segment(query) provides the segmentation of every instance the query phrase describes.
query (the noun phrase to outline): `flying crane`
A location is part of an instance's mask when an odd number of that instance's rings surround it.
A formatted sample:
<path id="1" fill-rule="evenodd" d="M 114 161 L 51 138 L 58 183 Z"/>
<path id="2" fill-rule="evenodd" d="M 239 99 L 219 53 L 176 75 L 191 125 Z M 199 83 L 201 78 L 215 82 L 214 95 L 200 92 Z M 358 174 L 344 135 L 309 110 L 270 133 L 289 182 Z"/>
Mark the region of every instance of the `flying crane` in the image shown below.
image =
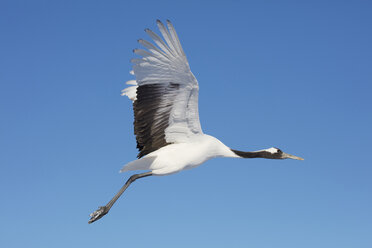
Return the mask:
<path id="1" fill-rule="evenodd" d="M 105 216 L 117 200 L 133 181 L 137 179 L 155 175 L 156 176 L 168 175 L 199 166 L 207 160 L 218 157 L 245 158 L 289 159 L 304 160 L 299 157 L 285 153 L 279 149 L 274 147 L 257 151 L 241 151 L 232 149 L 225 145 L 221 141 L 214 137 L 203 133 L 199 120 L 198 107 L 198 96 L 199 86 L 196 79 L 192 73 L 176 32 L 171 22 L 167 20 L 167 28 L 162 22 L 157 20 L 158 27 L 163 39 L 149 29 L 144 30 L 150 36 L 155 44 L 141 39 L 137 41 L 148 50 L 134 49 L 133 52 L 141 58 L 132 58 L 133 68 L 131 74 L 135 75 L 135 80 L 131 80 L 126 83 L 130 86 L 123 90 L 121 94 L 128 97 L 133 102 L 134 118 L 134 131 L 139 152 L 137 160 L 130 162 L 123 167 L 120 172 L 125 172 L 135 170 L 144 170 L 148 172 L 132 175 L 120 190 L 106 205 L 101 207 L 90 215 L 89 224 Z"/>

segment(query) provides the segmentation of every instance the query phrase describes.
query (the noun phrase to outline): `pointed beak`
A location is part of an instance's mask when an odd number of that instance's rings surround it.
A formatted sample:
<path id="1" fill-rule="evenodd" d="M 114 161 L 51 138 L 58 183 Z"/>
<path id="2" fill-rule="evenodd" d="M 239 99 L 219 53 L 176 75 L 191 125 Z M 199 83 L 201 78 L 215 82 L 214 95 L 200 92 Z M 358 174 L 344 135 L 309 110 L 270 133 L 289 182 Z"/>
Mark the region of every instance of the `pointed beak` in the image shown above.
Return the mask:
<path id="1" fill-rule="evenodd" d="M 301 160 L 305 160 L 303 158 L 299 157 L 289 154 L 283 152 L 282 157 L 284 159 L 291 158 L 289 159 Z"/>

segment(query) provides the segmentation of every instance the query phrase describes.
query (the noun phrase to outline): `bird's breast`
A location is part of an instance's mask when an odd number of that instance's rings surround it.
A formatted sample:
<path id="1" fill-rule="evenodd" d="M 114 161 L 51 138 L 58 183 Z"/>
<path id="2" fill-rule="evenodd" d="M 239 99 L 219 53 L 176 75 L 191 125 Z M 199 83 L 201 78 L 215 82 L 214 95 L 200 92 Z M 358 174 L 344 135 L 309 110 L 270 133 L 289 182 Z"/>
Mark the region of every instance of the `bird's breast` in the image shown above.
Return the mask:
<path id="1" fill-rule="evenodd" d="M 156 158 L 151 167 L 154 174 L 163 175 L 175 173 L 186 169 L 190 169 L 198 166 L 210 159 L 221 155 L 219 144 L 221 143 L 217 143 L 213 140 L 207 137 L 202 137 L 187 143 L 171 144 L 160 149 L 153 153 L 156 157 Z"/>

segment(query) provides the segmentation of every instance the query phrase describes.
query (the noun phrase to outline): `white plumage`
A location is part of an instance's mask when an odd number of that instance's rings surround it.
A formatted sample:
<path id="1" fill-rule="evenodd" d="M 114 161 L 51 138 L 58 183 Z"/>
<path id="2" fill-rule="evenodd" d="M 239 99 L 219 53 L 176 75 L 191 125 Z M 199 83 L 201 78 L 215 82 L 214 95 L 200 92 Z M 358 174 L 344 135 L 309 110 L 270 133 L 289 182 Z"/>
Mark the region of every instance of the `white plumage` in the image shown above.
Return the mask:
<path id="1" fill-rule="evenodd" d="M 120 172 L 124 172 L 132 170 L 151 170 L 154 175 L 167 175 L 178 172 L 185 169 L 190 169 L 198 166 L 208 160 L 217 157 L 240 157 L 233 153 L 230 149 L 217 139 L 209 135 L 201 134 L 190 139 L 186 142 L 171 144 L 163 147 L 149 154 L 144 157 L 129 163 L 122 168 Z"/>
<path id="2" fill-rule="evenodd" d="M 150 36 L 158 47 L 144 40 L 139 40 L 140 44 L 146 47 L 148 51 L 140 49 L 135 49 L 134 53 L 142 57 L 130 60 L 133 64 L 133 70 L 136 80 L 127 81 L 127 84 L 136 85 L 127 88 L 122 91 L 124 95 L 128 96 L 132 101 L 136 99 L 135 92 L 139 86 L 148 85 L 161 85 L 162 88 L 166 88 L 170 83 L 178 86 L 176 87 L 171 87 L 158 103 L 157 107 L 154 111 L 161 113 L 169 112 L 169 114 L 160 115 L 161 118 L 153 120 L 152 126 L 156 126 L 157 122 L 166 121 L 168 126 L 164 129 L 165 141 L 168 145 L 150 153 L 136 161 L 131 162 L 122 168 L 121 172 L 132 170 L 150 170 L 156 175 L 163 175 L 177 172 L 183 169 L 198 165 L 210 158 L 218 155 L 209 152 L 205 149 L 204 154 L 200 154 L 200 158 L 195 157 L 197 153 L 189 151 L 189 149 L 197 151 L 210 144 L 223 144 L 214 138 L 203 134 L 199 120 L 198 107 L 198 92 L 199 88 L 198 83 L 191 71 L 186 57 L 184 53 L 174 28 L 168 20 L 167 24 L 169 30 L 158 20 L 158 27 L 164 38 L 165 42 L 156 34 L 147 28 L 146 33 Z M 233 154 L 228 148 L 223 147 L 227 154 Z M 169 157 L 175 158 L 171 163 L 165 161 L 171 161 Z"/>
<path id="3" fill-rule="evenodd" d="M 139 150 L 138 159 L 127 164 L 120 171 L 144 170 L 148 172 L 132 175 L 121 189 L 109 203 L 92 213 L 89 224 L 106 215 L 112 206 L 130 184 L 137 179 L 153 175 L 167 175 L 198 166 L 208 160 L 217 157 L 252 158 L 283 159 L 289 158 L 300 160 L 304 159 L 283 152 L 277 148 L 273 148 L 250 152 L 245 152 L 231 149 L 214 137 L 203 133 L 200 124 L 198 110 L 198 94 L 199 88 L 198 83 L 191 71 L 186 57 L 176 32 L 172 24 L 167 20 L 167 27 L 157 20 L 158 27 L 162 35 L 163 39 L 149 29 L 144 30 L 152 39 L 155 44 L 141 39 L 137 41 L 148 50 L 134 49 L 134 53 L 140 57 L 132 59 L 133 69 L 130 73 L 135 76 L 135 80 L 131 80 L 126 83 L 130 86 L 122 90 L 122 94 L 128 97 L 133 103 L 134 117 L 134 132 L 136 136 L 137 146 Z"/>

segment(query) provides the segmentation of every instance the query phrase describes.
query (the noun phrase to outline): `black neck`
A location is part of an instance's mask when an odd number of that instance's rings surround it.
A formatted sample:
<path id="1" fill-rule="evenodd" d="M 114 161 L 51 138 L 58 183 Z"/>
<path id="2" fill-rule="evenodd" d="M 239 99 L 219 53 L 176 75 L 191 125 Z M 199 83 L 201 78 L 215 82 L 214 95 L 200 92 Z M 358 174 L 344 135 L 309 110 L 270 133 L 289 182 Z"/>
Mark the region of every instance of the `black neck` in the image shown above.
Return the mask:
<path id="1" fill-rule="evenodd" d="M 231 149 L 235 154 L 243 158 L 261 158 L 272 159 L 276 159 L 275 155 L 271 154 L 270 152 L 264 151 L 258 151 L 248 152 L 240 151 L 232 149 Z"/>

